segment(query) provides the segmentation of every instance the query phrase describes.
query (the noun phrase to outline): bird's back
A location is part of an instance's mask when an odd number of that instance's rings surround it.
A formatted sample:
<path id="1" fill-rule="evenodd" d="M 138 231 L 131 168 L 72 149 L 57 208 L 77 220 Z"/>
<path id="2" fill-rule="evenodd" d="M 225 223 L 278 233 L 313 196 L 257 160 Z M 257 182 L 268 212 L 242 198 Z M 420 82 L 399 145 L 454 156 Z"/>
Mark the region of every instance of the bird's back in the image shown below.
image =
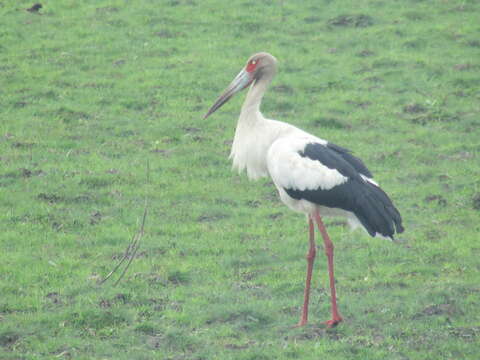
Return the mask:
<path id="1" fill-rule="evenodd" d="M 327 208 L 344 210 L 340 213 L 353 214 L 369 234 L 373 236 L 379 234 L 383 236 L 393 238 L 394 233 L 403 231 L 402 223 L 400 214 L 384 191 L 371 179 L 371 173 L 359 158 L 355 157 L 347 149 L 322 141 L 316 141 L 316 137 L 296 135 L 277 139 L 270 147 L 267 157 L 267 162 L 270 175 L 281 194 L 286 193 L 289 198 L 282 196 L 282 200 L 292 207 L 292 200 L 300 203 L 306 201 Z M 308 208 L 301 204 L 303 208 Z"/>

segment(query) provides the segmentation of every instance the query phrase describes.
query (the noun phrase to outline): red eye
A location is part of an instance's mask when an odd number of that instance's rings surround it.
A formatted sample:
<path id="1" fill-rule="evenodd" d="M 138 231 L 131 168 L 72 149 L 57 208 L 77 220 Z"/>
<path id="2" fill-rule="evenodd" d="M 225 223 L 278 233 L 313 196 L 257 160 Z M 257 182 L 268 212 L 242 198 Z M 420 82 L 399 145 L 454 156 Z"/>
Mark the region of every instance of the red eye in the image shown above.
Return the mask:
<path id="1" fill-rule="evenodd" d="M 252 60 L 247 64 L 246 71 L 249 72 L 253 72 L 255 69 L 258 63 L 258 61 L 256 60 Z"/>

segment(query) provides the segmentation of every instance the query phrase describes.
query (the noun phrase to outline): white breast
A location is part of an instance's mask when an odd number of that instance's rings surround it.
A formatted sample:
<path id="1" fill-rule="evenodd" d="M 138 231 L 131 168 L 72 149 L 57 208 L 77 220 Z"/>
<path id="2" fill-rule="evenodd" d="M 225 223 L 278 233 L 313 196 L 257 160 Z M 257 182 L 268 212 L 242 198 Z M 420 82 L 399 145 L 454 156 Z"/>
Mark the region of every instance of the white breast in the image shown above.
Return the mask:
<path id="1" fill-rule="evenodd" d="M 238 122 L 230 155 L 233 163 L 233 168 L 241 172 L 245 169 L 249 178 L 254 180 L 269 175 L 267 164 L 267 154 L 270 147 L 274 141 L 283 136 L 299 131 L 304 132 L 288 124 L 273 120 L 265 119 L 259 112 L 253 116 L 254 119 L 250 121 L 244 118 Z"/>
<path id="2" fill-rule="evenodd" d="M 335 169 L 329 168 L 318 161 L 303 157 L 300 154 L 305 148 L 307 144 L 315 142 L 322 144 L 326 144 L 325 140 L 319 139 L 310 135 L 300 135 L 296 134 L 292 136 L 282 137 L 274 142 L 269 149 L 267 156 L 267 162 L 269 173 L 277 187 L 282 188 L 298 190 L 313 190 L 317 189 L 328 190 L 349 180 Z"/>

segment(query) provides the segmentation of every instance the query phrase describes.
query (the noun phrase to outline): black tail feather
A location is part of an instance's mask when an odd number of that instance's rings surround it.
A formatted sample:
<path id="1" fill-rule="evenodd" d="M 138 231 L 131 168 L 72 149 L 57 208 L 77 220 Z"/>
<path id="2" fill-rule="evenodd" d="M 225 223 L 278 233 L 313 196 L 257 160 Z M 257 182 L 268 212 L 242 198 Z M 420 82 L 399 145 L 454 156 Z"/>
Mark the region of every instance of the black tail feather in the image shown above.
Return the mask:
<path id="1" fill-rule="evenodd" d="M 386 193 L 379 187 L 367 181 L 363 187 L 362 185 L 362 191 L 356 199 L 353 211 L 354 213 L 371 236 L 375 236 L 376 233 L 392 238 L 395 232 L 400 233 L 404 231 L 401 216 Z"/>
<path id="2" fill-rule="evenodd" d="M 354 179 L 351 179 L 330 189 L 326 190 L 320 188 L 312 190 L 301 190 L 289 188 L 284 188 L 288 195 L 297 200 L 304 199 L 319 205 L 332 208 L 339 208 L 354 213 L 355 215 L 371 236 L 378 234 L 387 237 L 393 238 L 395 232 L 400 233 L 404 231 L 401 216 L 386 193 L 381 188 L 357 175 Z"/>

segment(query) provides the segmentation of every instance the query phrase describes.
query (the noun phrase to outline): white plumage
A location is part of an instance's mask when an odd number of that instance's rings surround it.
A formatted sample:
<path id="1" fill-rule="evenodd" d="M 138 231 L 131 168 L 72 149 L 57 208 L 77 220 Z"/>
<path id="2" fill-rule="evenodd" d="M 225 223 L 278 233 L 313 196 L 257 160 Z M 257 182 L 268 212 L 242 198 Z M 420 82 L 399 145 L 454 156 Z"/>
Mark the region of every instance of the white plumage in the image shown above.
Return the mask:
<path id="1" fill-rule="evenodd" d="M 318 161 L 305 157 L 300 156 L 299 153 L 303 151 L 308 144 L 316 141 L 310 137 L 297 136 L 296 135 L 277 138 L 269 148 L 266 159 L 269 173 L 277 188 L 293 188 L 299 190 L 313 190 L 317 189 L 328 190 L 347 181 L 347 177 L 343 176 L 338 170 L 329 168 Z"/>
<path id="2" fill-rule="evenodd" d="M 324 239 L 329 268 L 332 306 L 332 319 L 327 322 L 327 326 L 334 326 L 342 320 L 337 309 L 333 271 L 333 246 L 324 227 L 321 216 L 344 216 L 353 227 L 361 226 L 372 236 L 379 235 L 392 238 L 394 233 L 403 231 L 400 215 L 387 196 L 371 178 L 371 174 L 361 160 L 351 155 L 348 150 L 328 142 L 289 124 L 265 118 L 260 111 L 261 100 L 276 71 L 276 59 L 268 53 L 259 53 L 250 57 L 245 68 L 239 73 L 206 114 L 205 118 L 215 111 L 225 103 L 236 93 L 250 85 L 249 90 L 241 110 L 230 155 L 233 163 L 233 168 L 241 172 L 246 170 L 248 177 L 253 180 L 263 177 L 270 176 L 279 192 L 280 199 L 291 209 L 307 214 L 310 229 L 307 277 L 302 315 L 299 326 L 307 323 L 311 273 L 316 250 L 314 239 L 314 223 L 316 223 Z"/>

